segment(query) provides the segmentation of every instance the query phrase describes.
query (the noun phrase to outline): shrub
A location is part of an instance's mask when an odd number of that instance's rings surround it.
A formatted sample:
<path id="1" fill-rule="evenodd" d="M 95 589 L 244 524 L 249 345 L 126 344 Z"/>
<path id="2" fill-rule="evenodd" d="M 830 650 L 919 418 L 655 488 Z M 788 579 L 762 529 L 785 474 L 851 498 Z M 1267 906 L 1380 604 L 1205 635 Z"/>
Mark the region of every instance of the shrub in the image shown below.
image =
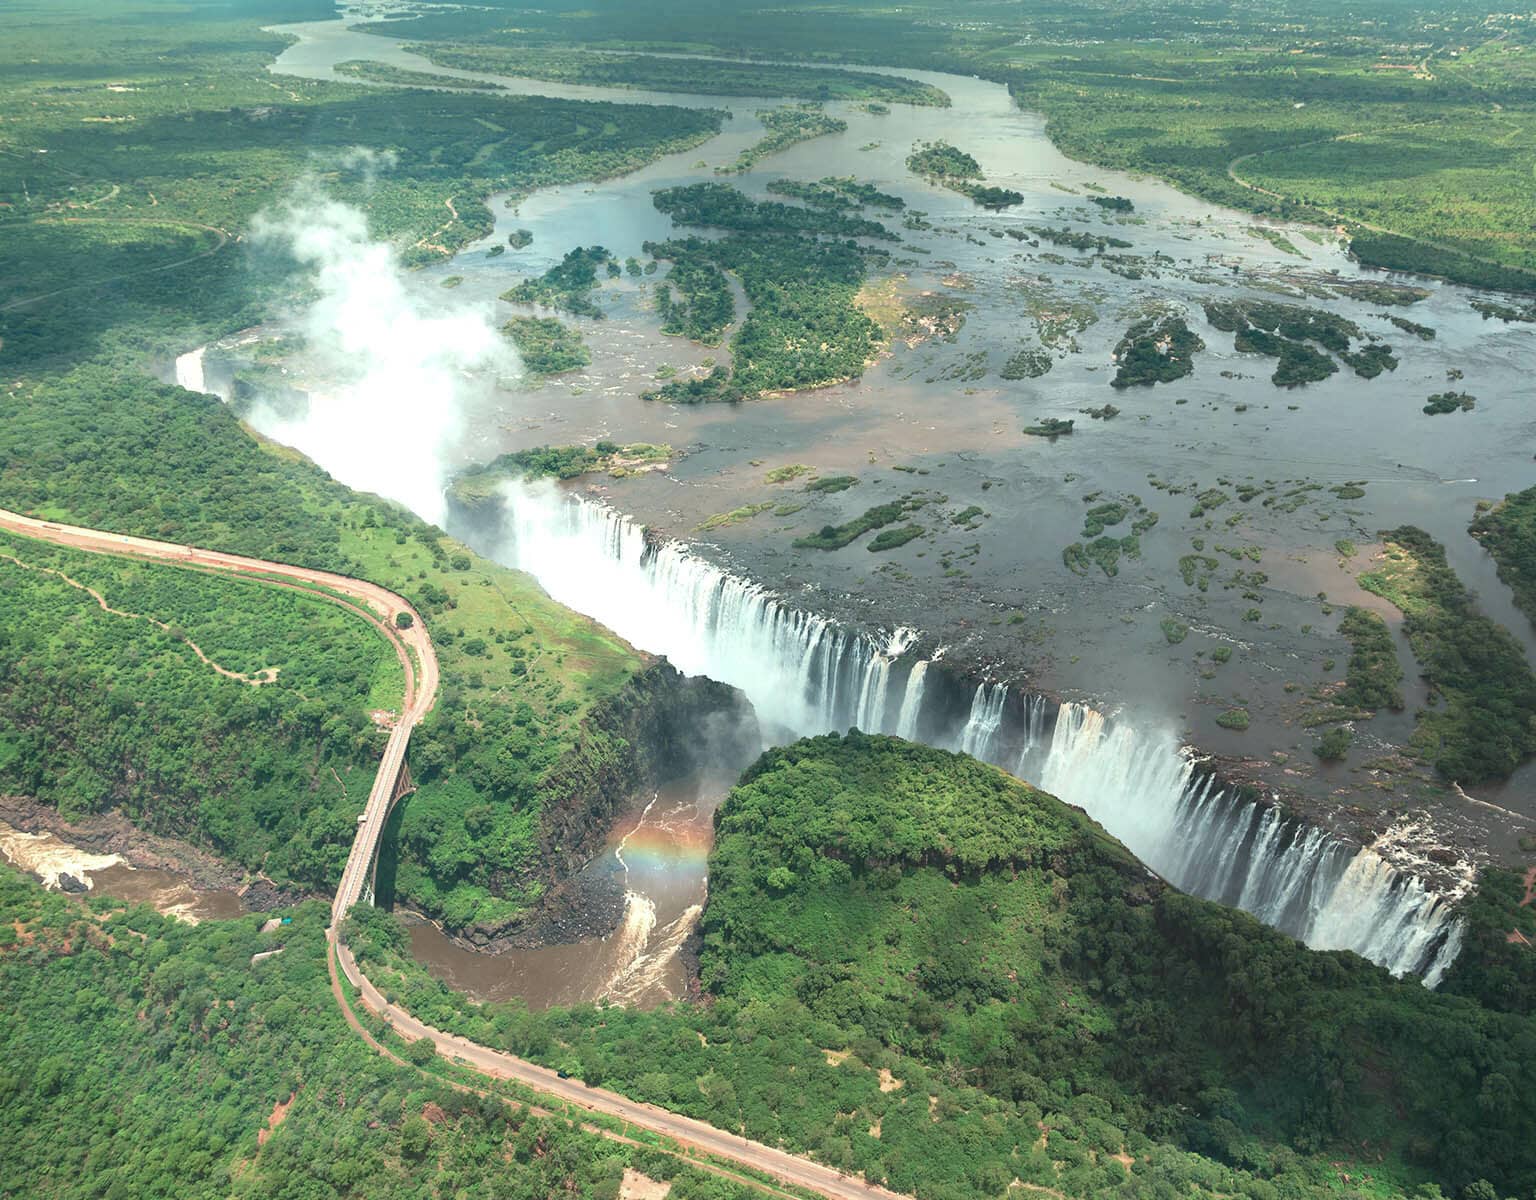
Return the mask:
<path id="1" fill-rule="evenodd" d="M 1346 756 L 1352 742 L 1352 733 L 1347 726 L 1336 726 L 1324 732 L 1314 748 L 1314 753 L 1324 761 L 1340 761 Z"/>

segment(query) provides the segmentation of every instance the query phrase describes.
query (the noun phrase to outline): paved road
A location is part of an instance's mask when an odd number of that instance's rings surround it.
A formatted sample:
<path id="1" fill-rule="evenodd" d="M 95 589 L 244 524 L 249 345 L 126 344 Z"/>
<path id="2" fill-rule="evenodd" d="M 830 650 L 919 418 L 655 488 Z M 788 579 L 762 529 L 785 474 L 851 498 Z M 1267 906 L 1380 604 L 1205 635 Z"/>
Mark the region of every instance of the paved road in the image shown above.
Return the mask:
<path id="1" fill-rule="evenodd" d="M 626 1121 L 713 1156 L 758 1170 L 786 1183 L 813 1190 L 834 1200 L 906 1200 L 898 1194 L 844 1175 L 827 1166 L 739 1136 L 690 1118 L 558 1075 L 550 1069 L 428 1027 L 386 999 L 362 973 L 349 950 L 337 937 L 340 920 L 360 896 L 387 816 L 412 729 L 429 712 L 436 698 L 438 663 L 424 623 L 404 599 L 376 585 L 332 573 L 207 550 L 60 524 L 0 509 L 0 529 L 83 550 L 138 557 L 190 567 L 259 577 L 282 586 L 297 586 L 349 608 L 373 622 L 395 645 L 406 673 L 403 709 L 387 743 L 333 906 L 330 936 L 341 968 L 368 1008 L 389 1019 L 395 1031 L 412 1040 L 429 1038 L 442 1056 L 461 1061 L 489 1077 L 512 1079 L 561 1101 Z M 400 630 L 394 617 L 404 611 L 413 617 L 410 629 Z"/>

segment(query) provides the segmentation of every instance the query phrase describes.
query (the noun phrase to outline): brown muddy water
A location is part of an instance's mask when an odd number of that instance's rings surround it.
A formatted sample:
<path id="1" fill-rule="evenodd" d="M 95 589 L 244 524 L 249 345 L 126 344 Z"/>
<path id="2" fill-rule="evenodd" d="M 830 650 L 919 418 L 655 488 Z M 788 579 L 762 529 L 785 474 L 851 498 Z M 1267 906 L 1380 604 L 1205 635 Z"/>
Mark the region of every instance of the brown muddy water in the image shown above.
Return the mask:
<path id="1" fill-rule="evenodd" d="M 0 852 L 14 866 L 35 876 L 48 888 L 75 890 L 81 884 L 91 894 L 109 896 L 132 904 L 147 903 L 161 913 L 189 923 L 241 916 L 245 911 L 237 894 L 230 890 L 198 889 L 188 876 L 171 870 L 132 867 L 118 854 L 96 854 L 76 846 L 49 832 L 27 833 L 0 820 Z"/>
<path id="2" fill-rule="evenodd" d="M 617 867 L 622 876 L 627 899 L 621 924 L 607 937 L 565 945 L 552 945 L 488 955 L 461 948 L 429 922 L 411 924 L 411 953 L 437 977 L 481 1002 L 521 998 L 534 1009 L 604 999 L 628 1005 L 649 1006 L 685 995 L 691 975 L 681 952 L 700 915 L 707 893 L 707 858 L 713 842 L 713 814 L 733 783 L 730 778 L 705 774 L 678 780 L 657 790 L 641 811 L 619 821 L 597 865 Z"/>

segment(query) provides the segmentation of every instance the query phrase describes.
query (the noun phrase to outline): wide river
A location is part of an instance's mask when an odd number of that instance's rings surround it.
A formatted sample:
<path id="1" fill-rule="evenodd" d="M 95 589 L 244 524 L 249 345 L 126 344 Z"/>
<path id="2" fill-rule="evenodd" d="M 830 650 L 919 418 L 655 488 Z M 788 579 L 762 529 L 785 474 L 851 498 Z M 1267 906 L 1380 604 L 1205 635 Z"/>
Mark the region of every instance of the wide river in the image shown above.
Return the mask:
<path id="1" fill-rule="evenodd" d="M 638 399 L 668 369 L 686 371 L 725 354 L 660 334 L 650 278 L 612 280 L 594 294 L 607 320 L 577 320 L 594 358 L 584 371 L 488 392 L 469 413 L 446 467 L 529 446 L 610 440 L 666 443 L 683 453 L 668 471 L 593 485 L 595 495 L 811 607 L 886 628 L 909 626 L 997 676 L 1116 707 L 1218 753 L 1246 757 L 1316 802 L 1374 811 L 1407 803 L 1372 770 L 1317 764 L 1300 704 L 1346 656 L 1335 605 L 1358 602 L 1397 615 L 1355 584 L 1377 530 L 1411 522 L 1432 532 L 1489 613 L 1535 651 L 1536 637 L 1467 528 L 1476 504 L 1530 484 L 1533 420 L 1525 377 L 1536 346 L 1534 327 L 1483 318 L 1466 288 L 1360 270 L 1330 231 L 1267 222 L 1190 197 L 1153 180 L 1086 166 L 1058 153 L 1038 115 L 1018 110 L 1002 86 L 971 77 L 900 69 L 948 93 L 953 106 L 870 113 L 849 102 L 826 105 L 848 128 L 769 157 L 744 176 L 716 174 L 763 131 L 756 114 L 773 100 L 561 85 L 438 68 L 386 34 L 352 29 L 346 20 L 278 27 L 296 40 L 272 65 L 275 73 L 334 80 L 336 63 L 353 59 L 502 84 L 509 93 L 724 109 L 732 115 L 717 138 L 617 179 L 492 200 L 496 231 L 446 264 L 415 273 L 410 286 L 436 304 L 506 316 L 523 310 L 495 299 L 517 280 L 542 272 L 575 246 L 601 244 L 622 259 L 678 232 L 650 201 L 656 188 L 720 179 L 762 197 L 770 180 L 852 175 L 900 197 L 924 219 L 902 228 L 886 283 L 899 298 L 952 297 L 969 304 L 963 326 L 947 337 L 901 340 L 857 382 L 745 405 L 672 407 Z M 619 992 L 623 955 L 638 964 L 703 892 L 702 859 L 693 877 L 669 867 L 666 885 L 636 876 L 627 925 L 599 948 L 529 951 L 498 967 L 462 953 L 426 925 L 413 935 L 418 953 L 445 976 L 483 996 L 516 992 L 540 1004 Z M 1201 313 L 1209 299 L 1278 299 L 1335 311 L 1392 344 L 1401 365 L 1369 382 L 1347 371 L 1294 391 L 1272 386 L 1273 361 L 1242 354 Z M 1111 390 L 1112 351 L 1127 326 L 1145 314 L 1180 311 L 1207 344 L 1191 377 L 1152 389 Z M 924 512 L 927 536 L 894 553 L 792 551 L 793 537 L 920 488 L 943 494 L 943 510 Z M 1079 539 L 1088 503 L 1135 496 L 1161 518 L 1114 578 L 1065 570 L 1062 548 Z M 1025 202 L 998 215 L 913 176 L 904 163 L 915 142 L 952 141 L 980 161 L 988 182 L 1022 192 Z M 1442 796 L 1437 818 L 1464 842 L 1508 845 L 1514 826 L 1494 809 Z M 786 464 L 860 476 L 858 488 L 814 499 L 764 477 Z M 1062 226 L 1131 242 L 1120 261 L 1041 242 L 1027 227 Z M 1307 485 L 1301 504 L 1253 502 L 1195 514 L 1194 494 L 1249 483 L 1274 499 Z M 1384 752 L 1405 741 L 1412 717 L 1384 714 L 1357 729 L 1357 747 Z M 347 448 L 287 426 L 273 430 L 346 479 Z M 1016 350 L 1042 348 L 1053 358 L 1049 375 L 1008 382 L 999 371 Z M 1478 796 L 1524 813 L 1536 812 L 1532 771 Z M 672 858 L 689 861 L 702 824 L 652 815 L 647 831 L 680 830 Z M 1429 418 L 1419 410 L 1432 392 L 1473 392 L 1476 410 Z M 782 510 L 699 534 L 705 518 L 768 500 Z M 1358 285 L 1387 282 L 1424 288 L 1420 302 L 1395 308 Z M 1195 551 L 1218 562 L 1205 591 L 1183 580 L 1180 560 Z M 1075 418 L 1076 434 L 1051 442 L 1021 432 L 1044 417 Z M 1101 192 L 1130 198 L 1135 214 L 1120 218 L 1088 203 Z M 1218 727 L 1214 716 L 1239 705 L 1253 713 L 1248 733 Z M 975 504 L 985 511 L 977 528 L 952 525 L 943 515 Z M 645 999 L 667 994 L 683 975 L 669 969 L 646 984 Z M 1432 341 L 1398 331 L 1388 314 L 1434 329 Z M 533 234 L 525 249 L 490 254 L 520 228 Z M 1205 655 L 1222 644 L 1237 651 L 1218 673 Z M 1121 410 L 1112 421 L 1080 415 L 1111 402 Z M 1192 630 L 1182 643 L 1164 636 L 1167 619 Z M 1363 485 L 1365 496 L 1345 500 L 1326 489 Z"/>

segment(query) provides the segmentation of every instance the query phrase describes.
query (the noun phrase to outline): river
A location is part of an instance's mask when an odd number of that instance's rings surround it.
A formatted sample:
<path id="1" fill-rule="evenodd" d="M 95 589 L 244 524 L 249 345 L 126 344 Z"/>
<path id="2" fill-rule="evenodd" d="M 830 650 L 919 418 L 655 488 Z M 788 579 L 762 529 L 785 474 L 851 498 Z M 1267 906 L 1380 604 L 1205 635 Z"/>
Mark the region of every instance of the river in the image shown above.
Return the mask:
<path id="1" fill-rule="evenodd" d="M 1075 163 L 1053 149 L 1038 115 L 1018 110 L 1000 84 L 935 72 L 898 70 L 947 92 L 951 109 L 894 108 L 881 117 L 844 102 L 827 105 L 849 128 L 770 157 L 730 182 L 759 197 L 772 179 L 851 175 L 902 197 L 928 228 L 903 229 L 890 284 L 900 296 L 956 296 L 972 305 L 955 336 L 894 345 L 859 381 L 754 404 L 684 408 L 640 402 L 663 368 L 686 370 L 720 354 L 660 334 L 648 279 L 619 278 L 595 294 L 608 320 L 576 320 L 594 356 L 589 369 L 481 399 L 452 452 L 453 462 L 482 461 L 510 448 L 600 440 L 665 442 L 684 452 L 667 471 L 574 487 L 682 539 L 711 561 L 869 630 L 918 629 L 925 651 L 1037 690 L 1093 701 L 1157 733 L 1146 745 L 1187 741 L 1247 763 L 1323 808 L 1390 815 L 1414 801 L 1371 770 L 1317 763 L 1300 705 L 1345 653 L 1331 606 L 1365 598 L 1355 583 L 1377 529 L 1408 522 L 1430 530 L 1488 611 L 1534 651 L 1536 637 L 1466 529 L 1474 501 L 1527 485 L 1532 421 L 1524 397 L 1532 328 L 1482 319 L 1463 288 L 1359 270 L 1330 232 L 1254 220 L 1145 179 Z M 495 232 L 448 263 L 416 273 L 421 294 L 458 275 L 453 305 L 516 312 L 495 298 L 516 280 L 542 272 L 576 245 L 603 244 L 622 259 L 675 229 L 649 202 L 655 188 L 709 180 L 757 137 L 766 100 L 557 85 L 437 68 L 382 32 L 348 30 L 346 20 L 279 27 L 297 40 L 273 63 L 274 72 L 327 80 L 335 63 L 354 58 L 505 84 L 512 93 L 727 109 L 732 117 L 716 139 L 615 180 L 540 190 L 513 205 L 494 197 Z M 1402 364 L 1371 382 L 1345 372 L 1296 391 L 1271 386 L 1272 361 L 1241 354 L 1200 313 L 1211 296 L 1318 304 L 1391 341 Z M 505 986 L 537 1003 L 601 994 L 621 950 L 613 938 L 587 955 L 554 947 L 512 970 L 461 957 L 427 926 L 414 939 L 438 970 L 485 996 Z M 980 524 L 951 526 L 934 511 L 928 536 L 895 554 L 792 552 L 792 537 L 919 488 L 942 493 L 946 511 L 979 506 Z M 1167 309 L 1182 311 L 1207 344 L 1191 378 L 1152 389 L 1109 390 L 1110 352 L 1130 321 Z M 1092 500 L 1136 496 L 1161 518 L 1114 578 L 1072 575 L 1061 562 Z M 1024 204 L 997 215 L 912 176 L 904 160 L 917 141 L 951 140 L 980 160 L 988 182 L 1024 193 Z M 1435 834 L 1478 852 L 1510 846 L 1523 825 L 1506 813 L 1439 796 Z M 1132 242 L 1119 274 L 1093 255 L 1013 239 L 1028 226 L 1063 225 Z M 767 469 L 793 463 L 861 478 L 850 493 L 810 499 L 764 481 Z M 1272 498 L 1312 486 L 1302 505 L 1258 503 L 1199 513 L 1192 494 L 1245 482 Z M 1047 416 L 1070 417 L 1113 399 L 1121 414 L 1053 442 L 1023 434 L 1022 426 Z M 698 535 L 705 518 L 767 498 L 806 506 Z M 1014 350 L 1044 345 L 1054 365 L 1043 379 L 1004 381 L 998 370 Z M 1531 815 L 1536 795 L 1531 769 L 1478 796 Z M 1357 730 L 1363 749 L 1385 755 L 1407 737 L 1407 720 L 1384 717 Z M 1418 412 L 1427 394 L 1450 388 L 1476 393 L 1476 411 L 1431 419 Z M 1402 310 L 1349 288 L 1383 281 L 1424 286 L 1426 298 Z M 1209 591 L 1181 584 L 1181 561 L 1193 551 L 1219 556 Z M 281 431 L 343 478 L 341 446 L 311 441 L 290 424 Z M 1131 199 L 1135 215 L 1116 218 L 1087 202 L 1102 191 Z M 1248 732 L 1225 729 L 1214 718 L 1239 703 L 1254 714 Z M 1395 331 L 1383 311 L 1435 328 L 1430 342 Z M 634 902 L 617 938 L 634 940 L 648 919 Z M 533 233 L 527 248 L 491 255 L 519 228 Z M 1164 638 L 1165 618 L 1188 625 L 1187 643 Z M 1236 653 L 1219 672 L 1203 656 L 1221 645 Z M 1363 484 L 1366 495 L 1345 501 L 1325 490 Z M 555 590 L 540 563 L 522 562 Z M 1258 557 L 1262 577 L 1241 575 Z"/>
<path id="2" fill-rule="evenodd" d="M 675 781 L 655 791 L 640 812 L 618 822 L 606 848 L 589 870 L 618 870 L 625 890 L 625 912 L 615 931 L 602 939 L 484 955 L 459 947 L 431 923 L 416 921 L 410 927 L 412 953 L 435 974 L 480 1001 L 521 998 L 533 1009 L 606 999 L 617 1003 L 648 1005 L 685 995 L 691 972 L 682 951 L 703 907 L 707 891 L 707 856 L 712 845 L 714 812 L 731 785 L 730 778 L 706 775 Z"/>
<path id="3" fill-rule="evenodd" d="M 199 888 L 188 874 L 159 868 L 132 868 L 121 855 L 92 853 L 48 831 L 26 832 L 0 820 L 0 854 L 12 865 L 37 877 L 48 888 L 90 892 L 135 904 L 148 904 L 161 913 L 189 923 L 240 916 L 245 911 L 235 890 Z"/>

